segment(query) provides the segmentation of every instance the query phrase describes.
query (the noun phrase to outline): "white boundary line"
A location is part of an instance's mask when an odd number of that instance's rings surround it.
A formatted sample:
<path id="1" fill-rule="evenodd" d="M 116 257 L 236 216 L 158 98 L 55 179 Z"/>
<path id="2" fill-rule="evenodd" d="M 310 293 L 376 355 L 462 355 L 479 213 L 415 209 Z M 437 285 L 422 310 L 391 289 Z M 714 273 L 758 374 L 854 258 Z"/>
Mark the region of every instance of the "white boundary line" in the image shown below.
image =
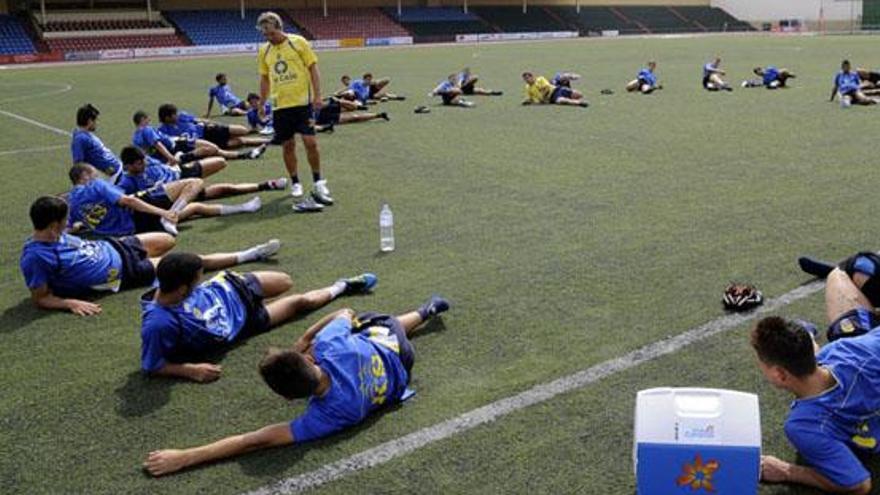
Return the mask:
<path id="1" fill-rule="evenodd" d="M 623 355 L 547 383 L 537 385 L 516 395 L 501 399 L 453 418 L 419 430 L 335 462 L 327 464 L 313 471 L 285 479 L 249 492 L 245 495 L 269 495 L 294 493 L 317 487 L 365 469 L 380 465 L 431 444 L 464 432 L 530 406 L 547 401 L 561 394 L 568 393 L 660 357 L 674 353 L 690 345 L 734 328 L 742 324 L 820 291 L 824 286 L 824 281 L 817 280 L 794 289 L 774 299 L 769 300 L 759 310 L 744 314 L 729 314 L 696 327 L 676 336 L 652 343 Z"/>
<path id="2" fill-rule="evenodd" d="M 0 110 L 0 114 L 5 115 L 12 118 L 35 126 L 54 133 L 68 137 L 73 135 L 68 131 L 51 126 L 14 113 L 3 110 Z"/>
<path id="3" fill-rule="evenodd" d="M 19 149 L 0 151 L 0 156 L 14 155 L 18 154 L 33 153 L 48 151 L 65 148 L 68 146 L 66 145 L 54 145 L 52 146 L 48 146 L 38 147 Z"/>
<path id="4" fill-rule="evenodd" d="M 40 93 L 29 94 L 19 97 L 9 97 L 4 99 L 0 99 L 0 103 L 17 102 L 36 98 L 59 95 L 69 91 L 74 87 L 70 84 L 34 83 L 22 83 L 18 84 L 14 83 L 11 85 L 28 85 L 37 84 L 45 86 L 53 86 L 57 88 L 52 90 Z"/>

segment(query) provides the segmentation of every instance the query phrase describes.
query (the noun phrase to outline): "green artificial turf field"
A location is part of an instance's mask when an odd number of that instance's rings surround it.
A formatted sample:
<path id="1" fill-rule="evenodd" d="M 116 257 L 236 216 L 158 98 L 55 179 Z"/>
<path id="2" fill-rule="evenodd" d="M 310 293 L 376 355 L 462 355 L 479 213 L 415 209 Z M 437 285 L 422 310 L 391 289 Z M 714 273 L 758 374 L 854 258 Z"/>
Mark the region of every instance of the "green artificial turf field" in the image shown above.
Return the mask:
<path id="1" fill-rule="evenodd" d="M 0 294 L 0 477 L 3 493 L 238 493 L 302 473 L 722 316 L 719 294 L 729 279 L 755 282 L 772 298 L 807 280 L 793 261 L 802 252 L 837 260 L 861 248 L 878 249 L 867 206 L 875 190 L 877 108 L 842 108 L 827 101 L 832 78 L 844 56 L 858 65 L 880 66 L 874 37 L 711 37 L 691 39 L 623 39 L 320 53 L 324 87 L 330 90 L 343 72 L 392 76 L 394 91 L 410 96 L 406 102 L 383 104 L 393 120 L 346 126 L 320 138 L 327 179 L 338 204 L 318 215 L 293 215 L 287 193 L 263 193 L 264 210 L 256 214 L 195 221 L 182 227 L 177 249 L 201 252 L 235 249 L 276 236 L 285 243 L 276 261 L 247 267 L 288 271 L 302 290 L 369 269 L 381 279 L 374 295 L 346 299 L 238 347 L 222 359 L 223 377 L 209 386 L 143 377 L 139 371 L 139 290 L 102 298 L 103 314 L 90 319 L 32 309 L 17 265 L 21 243 L 30 233 L 27 208 L 38 195 L 68 190 L 69 138 L 0 114 L 1 211 Z M 325 486 L 325 493 L 632 493 L 632 412 L 636 390 L 656 386 L 712 386 L 760 392 L 765 450 L 793 460 L 781 429 L 789 398 L 765 385 L 753 362 L 743 326 L 673 354 Z M 449 297 L 455 307 L 416 341 L 415 399 L 361 427 L 317 443 L 258 453 L 156 480 L 143 475 L 139 465 L 150 449 L 189 446 L 295 417 L 305 403 L 287 404 L 262 385 L 255 366 L 267 346 L 288 344 L 324 312 L 339 307 L 397 312 L 413 308 L 434 291 Z M 130 141 L 132 112 L 168 102 L 201 114 L 214 73 L 225 70 L 240 96 L 256 87 L 255 60 L 244 57 L 59 67 L 0 71 L 0 109 L 61 129 L 73 128 L 75 108 L 88 101 L 101 108 L 98 135 L 115 151 Z M 519 73 L 527 68 L 550 76 L 558 70 L 580 71 L 591 108 L 522 107 Z M 506 91 L 501 98 L 477 98 L 474 109 L 432 107 L 430 115 L 412 114 L 438 81 L 462 65 L 470 65 L 486 86 Z M 234 162 L 213 181 L 253 181 L 283 176 L 279 150 L 273 148 L 259 162 Z M 799 76 L 787 91 L 737 88 L 754 66 L 770 64 L 788 67 Z M 700 66 L 718 52 L 737 91 L 714 95 L 700 89 Z M 658 60 L 663 91 L 650 96 L 624 94 L 622 87 L 650 57 Z M 395 211 L 397 252 L 378 254 L 378 211 L 384 201 Z M 783 310 L 823 322 L 821 293 Z M 765 488 L 761 493 L 809 493 L 788 488 Z M 8 151 L 51 146 L 49 150 L 14 153 Z M 599 96 L 601 88 L 614 88 L 616 95 Z"/>

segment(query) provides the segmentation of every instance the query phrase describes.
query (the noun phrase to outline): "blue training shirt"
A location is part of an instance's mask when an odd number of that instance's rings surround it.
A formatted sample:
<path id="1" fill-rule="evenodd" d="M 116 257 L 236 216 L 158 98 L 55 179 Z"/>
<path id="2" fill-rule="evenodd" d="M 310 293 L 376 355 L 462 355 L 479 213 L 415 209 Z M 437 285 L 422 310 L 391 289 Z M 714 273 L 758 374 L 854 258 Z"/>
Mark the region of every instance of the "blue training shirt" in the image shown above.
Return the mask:
<path id="1" fill-rule="evenodd" d="M 115 179 L 122 170 L 122 164 L 120 159 L 108 148 L 104 144 L 94 133 L 77 128 L 73 131 L 71 145 L 71 154 L 73 163 L 87 163 L 93 166 L 98 170 Z"/>
<path id="2" fill-rule="evenodd" d="M 134 194 L 138 192 L 150 189 L 157 185 L 170 183 L 180 179 L 180 172 L 169 166 L 150 157 L 146 157 L 146 165 L 143 172 L 139 174 L 133 174 L 129 172 L 125 172 L 121 177 L 118 186 L 127 194 Z"/>
<path id="3" fill-rule="evenodd" d="M 143 370 L 150 372 L 156 371 L 170 362 L 184 362 L 188 359 L 214 351 L 220 350 L 226 345 L 234 341 L 246 322 L 247 314 L 243 301 L 236 290 L 225 277 L 238 275 L 223 270 L 210 279 L 198 285 L 184 301 L 175 306 L 162 306 L 154 300 L 155 288 L 141 297 L 142 315 L 142 327 L 141 332 L 142 344 L 141 365 Z"/>
<path id="4" fill-rule="evenodd" d="M 447 79 L 441 82 L 438 86 L 436 92 L 439 94 L 448 93 L 456 88 L 454 84 Z"/>
<path id="5" fill-rule="evenodd" d="M 67 198 L 70 210 L 68 221 L 68 227 L 73 226 L 74 223 L 81 222 L 95 234 L 107 236 L 123 236 L 135 233 L 135 227 L 131 211 L 119 205 L 119 200 L 125 195 L 123 189 L 101 180 L 94 180 L 86 184 L 74 186 Z"/>
<path id="6" fill-rule="evenodd" d="M 715 66 L 713 62 L 707 62 L 703 67 L 703 78 L 709 77 L 709 76 L 717 70 L 717 66 L 716 64 Z"/>
<path id="7" fill-rule="evenodd" d="M 178 120 L 176 124 L 162 124 L 158 129 L 159 132 L 168 136 L 182 138 L 186 140 L 193 147 L 195 140 L 204 138 L 205 124 L 200 122 L 191 114 L 182 111 L 178 113 Z"/>
<path id="8" fill-rule="evenodd" d="M 657 84 L 657 79 L 653 72 L 646 68 L 644 68 L 639 71 L 637 78 L 638 79 L 651 86 L 651 87 L 655 87 Z"/>
<path id="9" fill-rule="evenodd" d="M 823 347 L 817 355 L 817 362 L 831 371 L 837 381 L 837 385 L 817 396 L 794 401 L 785 424 L 785 432 L 789 440 L 810 466 L 834 483 L 843 487 L 854 487 L 869 478 L 870 474 L 857 457 L 856 453 L 880 453 L 880 354 L 880 332 L 875 329 L 865 335 L 837 340 Z"/>
<path id="10" fill-rule="evenodd" d="M 348 88 L 353 91 L 357 99 L 362 102 L 366 102 L 369 98 L 370 94 L 370 85 L 365 83 L 362 79 L 358 79 L 351 82 Z"/>
<path id="11" fill-rule="evenodd" d="M 241 99 L 236 96 L 228 84 L 219 84 L 210 88 L 209 95 L 212 99 L 216 99 L 220 105 L 226 108 L 231 108 L 241 104 Z"/>
<path id="12" fill-rule="evenodd" d="M 843 94 L 850 92 L 856 91 L 860 88 L 861 82 L 858 73 L 851 71 L 847 73 L 841 71 L 834 77 L 834 84 L 838 87 L 838 91 Z"/>
<path id="13" fill-rule="evenodd" d="M 388 404 L 398 402 L 404 394 L 408 380 L 408 375 L 397 354 L 397 341 L 393 334 L 365 331 L 353 334 L 351 321 L 341 316 L 329 323 L 315 338 L 313 352 L 317 364 L 331 379 L 331 388 L 321 397 L 310 397 L 306 412 L 289 423 L 295 442 L 305 442 L 326 436 L 361 422 L 372 412 Z M 380 326 L 375 330 L 386 330 Z"/>
<path id="14" fill-rule="evenodd" d="M 148 154 L 153 157 L 160 160 L 165 160 L 158 152 L 156 144 L 161 142 L 169 153 L 174 153 L 175 144 L 171 137 L 150 126 L 144 126 L 136 129 L 133 134 L 132 139 L 132 143 L 143 150 Z"/>
<path id="15" fill-rule="evenodd" d="M 269 127 L 273 127 L 272 110 L 271 106 L 267 101 L 264 105 L 265 120 L 261 120 L 257 109 L 253 108 L 249 109 L 246 115 L 249 126 L 254 129 Z"/>
<path id="16" fill-rule="evenodd" d="M 768 66 L 764 71 L 762 78 L 762 81 L 765 86 L 769 86 L 773 82 L 777 80 L 779 76 L 779 70 L 774 66 Z"/>
<path id="17" fill-rule="evenodd" d="M 53 294 L 64 297 L 73 297 L 85 295 L 91 291 L 119 291 L 122 274 L 122 259 L 117 250 L 107 240 L 87 241 L 69 234 L 62 234 L 57 242 L 45 242 L 29 239 L 25 242 L 20 259 L 20 268 L 28 288 L 32 290 L 45 286 L 49 287 Z"/>

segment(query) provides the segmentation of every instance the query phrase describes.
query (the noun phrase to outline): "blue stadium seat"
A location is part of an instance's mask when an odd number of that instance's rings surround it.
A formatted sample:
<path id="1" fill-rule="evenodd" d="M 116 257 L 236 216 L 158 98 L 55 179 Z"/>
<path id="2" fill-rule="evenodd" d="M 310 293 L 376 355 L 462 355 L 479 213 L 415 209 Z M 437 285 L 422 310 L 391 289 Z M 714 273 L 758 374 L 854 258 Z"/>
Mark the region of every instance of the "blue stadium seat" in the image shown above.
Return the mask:
<path id="1" fill-rule="evenodd" d="M 245 43 L 259 43 L 265 40 L 255 27 L 257 18 L 262 10 L 246 10 L 244 20 L 239 10 L 199 10 L 197 11 L 163 11 L 165 18 L 172 22 L 181 31 L 196 45 L 240 44 Z M 284 29 L 289 32 L 297 32 L 296 27 L 288 22 Z"/>
<path id="2" fill-rule="evenodd" d="M 36 49 L 24 26 L 18 18 L 8 15 L 0 15 L 0 55 L 36 53 Z"/>

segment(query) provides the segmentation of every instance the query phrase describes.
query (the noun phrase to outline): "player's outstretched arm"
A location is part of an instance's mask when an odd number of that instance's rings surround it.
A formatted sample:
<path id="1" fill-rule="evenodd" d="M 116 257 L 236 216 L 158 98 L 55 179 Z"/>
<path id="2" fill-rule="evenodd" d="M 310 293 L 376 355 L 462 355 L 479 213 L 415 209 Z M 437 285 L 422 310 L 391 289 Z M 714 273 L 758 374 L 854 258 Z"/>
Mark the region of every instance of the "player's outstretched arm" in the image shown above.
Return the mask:
<path id="1" fill-rule="evenodd" d="M 185 468 L 194 466 L 208 462 L 235 456 L 257 450 L 294 444 L 294 438 L 288 423 L 277 423 L 253 432 L 228 437 L 207 445 L 183 450 L 161 450 L 150 452 L 142 466 L 153 476 L 161 476 L 173 473 Z"/>
<path id="2" fill-rule="evenodd" d="M 213 107 L 214 98 L 211 96 L 209 96 L 209 101 L 207 109 L 204 115 L 205 118 L 209 118 L 211 116 L 211 112 Z"/>
<path id="3" fill-rule="evenodd" d="M 220 378 L 222 371 L 222 366 L 210 363 L 168 363 L 157 370 L 150 373 L 155 376 L 184 378 L 199 383 L 209 383 L 215 381 Z"/>
<path id="4" fill-rule="evenodd" d="M 810 467 L 789 463 L 773 456 L 765 455 L 761 457 L 761 481 L 771 483 L 793 483 L 818 488 L 827 493 L 836 493 L 858 495 L 868 495 L 871 490 L 871 481 L 870 477 L 858 485 L 850 487 L 843 487 L 835 484 Z"/>
<path id="5" fill-rule="evenodd" d="M 43 309 L 56 310 L 64 310 L 80 316 L 91 316 L 101 313 L 101 306 L 92 302 L 74 299 L 69 299 L 61 298 L 53 294 L 47 285 L 31 290 L 31 298 L 35 305 Z"/>
<path id="6" fill-rule="evenodd" d="M 121 197 L 118 203 L 119 205 L 142 213 L 162 217 L 171 222 L 176 224 L 178 220 L 178 216 L 177 213 L 162 209 L 149 204 L 134 196 L 127 195 Z"/>
<path id="7" fill-rule="evenodd" d="M 314 324 L 295 342 L 294 347 L 297 352 L 305 353 L 311 346 L 312 342 L 321 330 L 332 321 L 340 317 L 345 317 L 351 322 L 355 316 L 354 310 L 348 308 L 344 308 L 330 313 L 322 318 Z"/>

